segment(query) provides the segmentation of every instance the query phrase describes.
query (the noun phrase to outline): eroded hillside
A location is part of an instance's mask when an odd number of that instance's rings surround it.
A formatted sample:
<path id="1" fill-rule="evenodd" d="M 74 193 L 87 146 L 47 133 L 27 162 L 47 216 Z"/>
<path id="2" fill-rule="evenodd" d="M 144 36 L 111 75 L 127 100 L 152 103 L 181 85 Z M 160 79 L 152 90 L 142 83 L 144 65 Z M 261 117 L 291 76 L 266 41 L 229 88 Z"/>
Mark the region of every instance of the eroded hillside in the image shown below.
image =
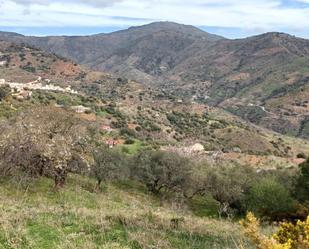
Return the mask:
<path id="1" fill-rule="evenodd" d="M 259 166 L 263 167 L 273 160 L 272 156 L 278 157 L 278 163 L 287 166 L 297 164 L 296 156 L 300 153 L 305 153 L 308 147 L 306 141 L 282 136 L 265 129 L 257 127 L 227 112 L 220 108 L 212 107 L 204 103 L 199 103 L 179 98 L 166 90 L 144 85 L 127 79 L 99 72 L 90 71 L 66 59 L 60 58 L 52 54 L 45 53 L 37 49 L 16 45 L 6 42 L 1 42 L 1 49 L 3 65 L 0 69 L 3 77 L 8 84 L 14 80 L 24 82 L 22 89 L 16 89 L 14 83 L 12 89 L 13 93 L 8 95 L 1 103 L 2 115 L 6 117 L 17 114 L 22 111 L 40 106 L 47 106 L 52 112 L 54 108 L 62 108 L 71 112 L 75 111 L 81 120 L 85 120 L 100 128 L 103 133 L 101 139 L 107 143 L 115 143 L 131 153 L 147 146 L 170 149 L 185 150 L 213 160 L 233 160 L 245 164 L 257 161 L 261 162 Z M 201 144 L 204 149 L 191 152 L 190 148 L 195 144 Z"/>

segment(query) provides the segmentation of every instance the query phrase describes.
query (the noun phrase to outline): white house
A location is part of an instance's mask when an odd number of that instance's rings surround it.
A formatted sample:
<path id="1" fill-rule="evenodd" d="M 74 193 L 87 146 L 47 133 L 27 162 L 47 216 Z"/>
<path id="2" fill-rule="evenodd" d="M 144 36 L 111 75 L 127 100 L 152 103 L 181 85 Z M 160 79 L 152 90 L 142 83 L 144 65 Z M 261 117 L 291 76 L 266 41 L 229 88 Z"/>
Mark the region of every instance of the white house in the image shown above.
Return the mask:
<path id="1" fill-rule="evenodd" d="M 7 63 L 7 61 L 0 61 L 0 66 L 5 66 Z"/>
<path id="2" fill-rule="evenodd" d="M 78 106 L 72 106 L 71 109 L 75 111 L 77 113 L 86 113 L 84 112 L 89 111 L 92 109 L 81 105 Z"/>

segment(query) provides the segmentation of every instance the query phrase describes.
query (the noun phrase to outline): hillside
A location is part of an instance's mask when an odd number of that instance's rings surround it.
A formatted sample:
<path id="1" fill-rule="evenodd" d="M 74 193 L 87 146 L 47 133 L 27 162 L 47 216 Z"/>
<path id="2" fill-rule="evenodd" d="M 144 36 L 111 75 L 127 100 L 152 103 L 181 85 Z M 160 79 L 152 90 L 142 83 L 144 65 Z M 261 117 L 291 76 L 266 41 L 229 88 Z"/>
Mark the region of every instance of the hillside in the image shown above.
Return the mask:
<path id="1" fill-rule="evenodd" d="M 261 155 L 274 155 L 292 160 L 298 153 L 306 151 L 307 146 L 303 140 L 292 140 L 253 126 L 219 108 L 212 108 L 207 105 L 184 101 L 160 89 L 147 87 L 139 83 L 99 72 L 90 71 L 68 60 L 32 48 L 1 42 L 1 48 L 2 58 L 6 63 L 0 68 L 2 77 L 16 89 L 16 85 L 21 84 L 22 88 L 11 96 L 14 98 L 7 98 L 7 104 L 2 103 L 2 108 L 5 114 L 12 103 L 17 109 L 33 108 L 40 105 L 55 106 L 61 106 L 65 108 L 75 108 L 80 105 L 90 109 L 91 113 L 83 117 L 101 125 L 111 127 L 112 133 L 106 134 L 105 139 L 111 138 L 118 139 L 122 142 L 129 138 L 136 140 L 136 146 L 141 143 L 147 144 L 152 143 L 162 146 L 169 145 L 179 147 L 186 147 L 199 143 L 203 145 L 207 151 L 219 151 L 232 152 L 236 150 L 246 154 Z M 20 98 L 25 101 L 19 102 Z M 66 90 L 69 85 L 72 87 Z M 241 139 L 247 137 L 251 139 Z"/>
<path id="2" fill-rule="evenodd" d="M 104 73 L 91 71 L 70 61 L 36 49 L 0 41 L 1 58 L 6 64 L 0 67 L 2 78 L 14 88 L 18 85 L 19 91 L 7 98 L 7 103 L 2 103 L 2 108 L 5 113 L 12 110 L 9 106 L 13 104 L 18 109 L 34 108 L 41 105 L 53 107 L 58 106 L 66 109 L 75 108 L 81 105 L 89 109 L 89 113 L 80 116 L 82 118 L 106 127 L 110 127 L 113 132 L 105 134 L 104 139 L 114 139 L 121 142 L 132 139 L 137 142 L 131 146 L 138 148 L 142 145 L 152 144 L 160 147 L 168 145 L 177 148 L 187 148 L 199 142 L 211 154 L 216 151 L 223 151 L 227 153 L 237 152 L 259 156 L 276 156 L 289 159 L 284 165 L 295 164 L 294 158 L 300 153 L 305 153 L 309 145 L 302 139 L 293 139 L 276 134 L 262 128 L 256 127 L 229 113 L 220 108 L 213 108 L 205 104 L 185 101 L 170 94 L 165 90 L 146 86 L 136 82 Z M 262 168 L 272 158 L 262 160 Z M 208 154 L 202 153 L 202 158 Z M 250 160 L 245 157 L 242 161 Z M 227 157 L 222 155 L 223 159 Z"/>
<path id="3" fill-rule="evenodd" d="M 306 219 L 309 213 L 308 200 L 308 178 L 309 160 L 306 155 L 309 150 L 308 140 L 280 134 L 253 124 L 225 110 L 225 106 L 211 106 L 204 102 L 193 101 L 168 89 L 140 83 L 121 76 L 91 70 L 68 59 L 22 44 L 0 41 L 0 214 L 0 249 L 65 249 L 69 248 L 144 249 L 152 248 L 173 249 L 189 248 L 200 249 L 256 248 L 250 241 L 258 244 L 257 237 L 247 232 L 269 236 L 279 230 L 278 221 L 287 220 L 293 221 Z M 252 223 L 253 230 L 238 222 L 250 211 L 261 218 L 261 228 L 256 221 Z M 306 242 L 302 233 L 292 234 L 296 244 Z M 269 239 L 269 243 L 281 245 L 286 241 Z M 304 90 L 301 95 L 304 101 L 307 95 Z M 269 102 L 273 107 L 281 103 Z M 269 238 L 258 235 L 259 240 Z"/>
<path id="4" fill-rule="evenodd" d="M 6 82 L 26 84 L 29 83 L 40 83 L 44 85 L 48 85 L 52 84 L 65 87 L 72 86 L 75 90 L 79 90 L 83 87 L 87 89 L 87 85 L 94 83 L 100 84 L 106 96 L 111 96 L 111 92 L 116 91 L 117 86 L 123 85 L 123 82 L 129 82 L 127 79 L 113 76 L 107 73 L 91 71 L 85 67 L 78 64 L 69 59 L 61 57 L 52 53 L 45 52 L 37 48 L 10 42 L 0 41 L 0 79 L 4 79 Z"/>
<path id="5" fill-rule="evenodd" d="M 231 40 L 209 34 L 193 27 L 172 23 L 155 23 L 113 33 L 81 37 L 27 37 L 12 33 L 0 33 L 0 39 L 26 43 L 71 59 L 96 70 L 113 73 L 146 84 L 163 88 L 170 94 L 178 98 L 205 103 L 214 106 L 219 106 L 249 121 L 280 133 L 299 137 L 308 138 L 308 106 L 307 102 L 308 83 L 309 41 L 282 33 L 268 33 L 244 39 Z"/>
<path id="6" fill-rule="evenodd" d="M 218 220 L 210 218 L 202 218 L 194 216 L 192 212 L 175 207 L 171 207 L 168 201 L 160 204 L 160 199 L 148 195 L 142 190 L 137 190 L 135 186 L 129 183 L 110 185 L 101 193 L 96 193 L 92 191 L 93 182 L 82 177 L 71 176 L 67 188 L 58 193 L 51 190 L 52 182 L 47 179 L 42 179 L 30 187 L 26 193 L 13 187 L 8 183 L 0 185 L 1 194 L 0 201 L 1 221 L 0 232 L 0 248 L 31 248 L 35 249 L 72 248 L 104 248 L 108 249 L 129 248 L 135 249 L 142 248 L 160 248 L 164 249 L 175 248 L 193 248 L 197 249 L 210 248 L 237 248 L 235 243 L 244 243 L 244 235 L 239 232 L 240 226 L 231 222 Z M 181 220 L 180 224 L 175 227 L 173 220 Z"/>

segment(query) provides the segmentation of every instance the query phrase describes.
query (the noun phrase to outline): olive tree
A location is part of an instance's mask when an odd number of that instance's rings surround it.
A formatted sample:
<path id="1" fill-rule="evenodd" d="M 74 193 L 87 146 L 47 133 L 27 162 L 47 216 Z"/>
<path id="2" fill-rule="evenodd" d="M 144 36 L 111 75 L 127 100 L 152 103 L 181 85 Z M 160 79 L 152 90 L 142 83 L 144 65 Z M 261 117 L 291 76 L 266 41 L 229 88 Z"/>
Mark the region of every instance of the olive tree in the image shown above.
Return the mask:
<path id="1" fill-rule="evenodd" d="M 97 188 L 99 188 L 102 182 L 104 182 L 111 181 L 116 179 L 120 179 L 121 176 L 125 175 L 126 168 L 124 167 L 125 161 L 123 157 L 125 157 L 118 150 L 110 148 L 107 146 L 101 146 L 93 151 L 93 155 L 94 163 L 91 168 L 91 173 L 95 178 L 97 181 Z"/>
<path id="2" fill-rule="evenodd" d="M 244 197 L 244 193 L 248 190 L 255 180 L 255 176 L 253 171 L 251 168 L 243 166 L 231 164 L 232 165 L 217 164 L 219 165 L 209 165 L 205 163 L 201 163 L 194 168 L 194 171 L 191 177 L 191 187 L 187 189 L 189 190 L 189 195 L 187 192 L 187 196 L 192 197 L 196 195 L 206 196 L 209 195 L 220 204 L 218 212 L 220 216 L 225 215 L 229 216 L 232 210 L 242 212 L 242 200 Z"/>
<path id="3" fill-rule="evenodd" d="M 11 137 L 6 146 L 1 148 L 1 158 L 0 167 L 2 176 L 7 176 L 24 181 L 41 176 L 50 174 L 50 162 L 48 158 L 42 154 L 41 148 L 30 138 L 27 138 L 23 140 L 18 140 L 22 136 L 17 136 L 13 138 Z"/>
<path id="4" fill-rule="evenodd" d="M 148 150 L 140 153 L 134 158 L 131 170 L 132 175 L 146 185 L 147 189 L 151 192 L 157 195 L 162 190 L 172 191 L 174 192 L 178 191 L 182 191 L 185 185 L 190 173 L 191 167 L 190 168 L 191 162 L 187 159 L 182 157 L 176 153 L 160 151 L 152 151 Z"/>
<path id="5" fill-rule="evenodd" d="M 58 108 L 46 107 L 40 107 L 23 112 L 9 124 L 7 124 L 1 135 L 0 153 L 2 157 L 1 166 L 6 168 L 6 172 L 16 172 L 12 174 L 15 174 L 20 171 L 29 176 L 47 175 L 53 177 L 55 182 L 55 187 L 59 187 L 63 186 L 69 169 L 68 165 L 72 158 L 74 151 L 82 152 L 83 137 L 85 133 L 85 129 L 80 121 L 75 118 L 74 115 Z"/>

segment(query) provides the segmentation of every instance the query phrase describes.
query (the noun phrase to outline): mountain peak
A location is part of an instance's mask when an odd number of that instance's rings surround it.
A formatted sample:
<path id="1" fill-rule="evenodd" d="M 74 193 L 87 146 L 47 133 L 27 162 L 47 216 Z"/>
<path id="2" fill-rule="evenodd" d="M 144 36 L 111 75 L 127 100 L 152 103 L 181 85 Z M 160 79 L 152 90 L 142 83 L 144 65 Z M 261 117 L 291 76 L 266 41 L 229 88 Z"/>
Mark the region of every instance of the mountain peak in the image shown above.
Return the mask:
<path id="1" fill-rule="evenodd" d="M 196 30 L 200 30 L 199 29 L 191 25 L 180 24 L 175 22 L 165 21 L 157 21 L 159 22 L 154 22 L 140 26 L 138 27 L 148 27 L 165 28 L 177 29 L 186 28 L 190 28 Z M 205 32 L 201 30 L 199 31 Z"/>
<path id="2" fill-rule="evenodd" d="M 147 31 L 151 32 L 168 31 L 173 31 L 182 33 L 186 35 L 190 35 L 198 37 L 203 37 L 207 39 L 207 40 L 216 41 L 221 39 L 225 39 L 225 38 L 218 35 L 208 33 L 194 26 L 190 25 L 181 24 L 174 22 L 164 21 L 160 21 L 158 22 L 154 22 L 140 26 L 135 26 L 131 27 L 125 31 Z"/>

